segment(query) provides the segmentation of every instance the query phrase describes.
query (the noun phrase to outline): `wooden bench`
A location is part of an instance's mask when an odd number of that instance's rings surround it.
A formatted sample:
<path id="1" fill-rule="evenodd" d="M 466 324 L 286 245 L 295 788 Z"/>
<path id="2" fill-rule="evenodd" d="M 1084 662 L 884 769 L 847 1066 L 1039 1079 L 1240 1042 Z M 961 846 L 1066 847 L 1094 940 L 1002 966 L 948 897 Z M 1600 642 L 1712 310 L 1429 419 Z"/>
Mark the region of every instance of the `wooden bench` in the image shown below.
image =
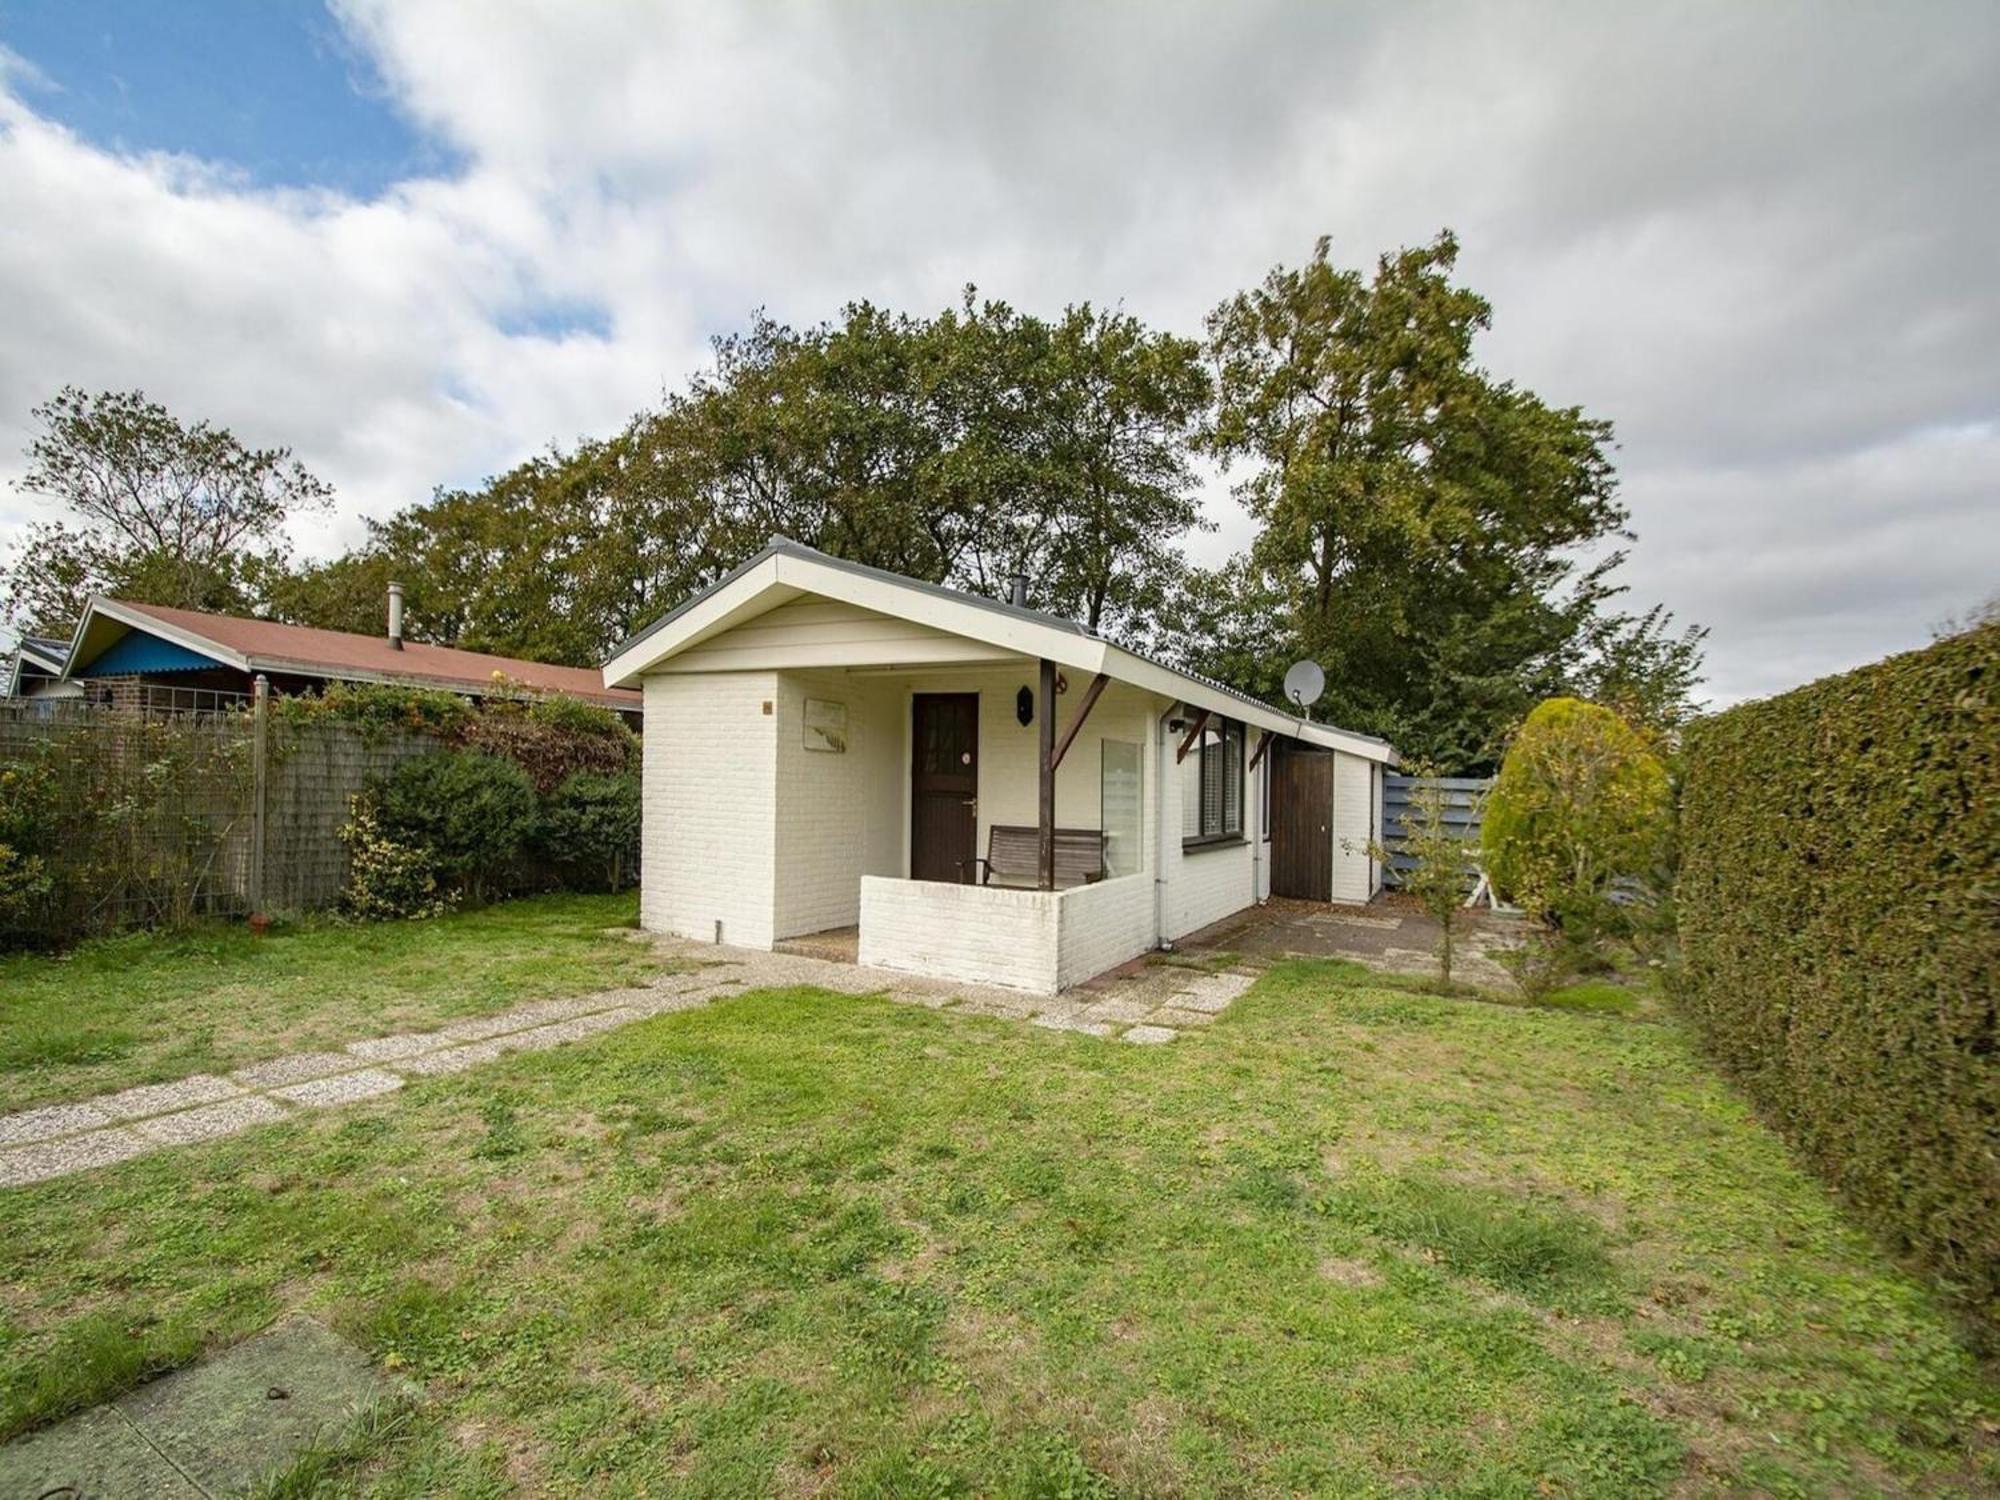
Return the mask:
<path id="1" fill-rule="evenodd" d="M 995 825 L 990 827 L 988 855 L 965 862 L 984 867 L 979 884 L 1038 887 L 1040 877 L 1039 829 L 1031 826 Z M 1104 878 L 1105 835 L 1097 829 L 1059 828 L 1054 830 L 1055 885 L 1059 888 L 1097 882 Z"/>

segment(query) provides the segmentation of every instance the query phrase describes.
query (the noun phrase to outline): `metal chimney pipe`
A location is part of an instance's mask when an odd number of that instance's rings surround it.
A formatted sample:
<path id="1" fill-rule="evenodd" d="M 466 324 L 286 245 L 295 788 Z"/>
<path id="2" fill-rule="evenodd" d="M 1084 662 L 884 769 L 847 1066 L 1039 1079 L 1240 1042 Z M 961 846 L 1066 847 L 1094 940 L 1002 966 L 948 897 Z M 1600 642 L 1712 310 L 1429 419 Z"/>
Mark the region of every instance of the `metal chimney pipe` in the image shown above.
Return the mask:
<path id="1" fill-rule="evenodd" d="M 393 649 L 403 650 L 404 598 L 402 584 L 391 581 L 388 586 L 388 640 Z"/>
<path id="2" fill-rule="evenodd" d="M 1016 572 L 1010 575 L 1009 584 L 1009 602 L 1015 607 L 1026 608 L 1028 580 L 1025 572 Z"/>

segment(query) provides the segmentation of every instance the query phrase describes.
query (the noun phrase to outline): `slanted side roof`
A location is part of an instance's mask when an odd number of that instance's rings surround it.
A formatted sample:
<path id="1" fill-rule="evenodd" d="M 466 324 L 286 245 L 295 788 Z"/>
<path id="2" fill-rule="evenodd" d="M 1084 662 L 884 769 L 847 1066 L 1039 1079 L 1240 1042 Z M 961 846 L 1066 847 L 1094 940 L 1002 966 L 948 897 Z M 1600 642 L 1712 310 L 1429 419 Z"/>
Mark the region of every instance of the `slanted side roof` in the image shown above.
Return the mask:
<path id="1" fill-rule="evenodd" d="M 102 598 L 93 599 L 79 628 L 64 676 L 79 676 L 101 655 L 132 632 L 143 632 L 247 672 L 282 673 L 335 680 L 396 682 L 468 692 L 493 692 L 496 674 L 524 688 L 569 695 L 625 710 L 639 709 L 641 694 L 607 687 L 599 672 L 414 642 L 395 649 L 386 638 Z"/>
<path id="2" fill-rule="evenodd" d="M 1393 747 L 1374 737 L 1301 721 L 1221 683 L 1170 666 L 1104 638 L 1075 621 L 869 567 L 778 537 L 751 559 L 618 646 L 603 671 L 606 684 L 634 688 L 643 676 L 678 654 L 790 600 L 809 594 L 838 600 L 1029 657 L 1046 658 L 1073 669 L 1097 674 L 1258 726 L 1379 762 L 1394 763 Z"/>

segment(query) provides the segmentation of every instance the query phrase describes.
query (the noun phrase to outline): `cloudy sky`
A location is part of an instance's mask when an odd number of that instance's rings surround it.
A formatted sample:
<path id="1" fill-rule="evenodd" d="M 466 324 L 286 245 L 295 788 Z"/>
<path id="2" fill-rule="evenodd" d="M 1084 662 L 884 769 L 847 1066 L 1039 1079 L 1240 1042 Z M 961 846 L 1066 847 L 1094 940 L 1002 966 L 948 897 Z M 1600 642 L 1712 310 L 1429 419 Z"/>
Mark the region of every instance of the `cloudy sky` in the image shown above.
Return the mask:
<path id="1" fill-rule="evenodd" d="M 1989 3 L 1884 5 L 1000 4 L 655 5 L 511 0 L 347 0 L 318 4 L 0 1 L 0 479 L 18 474 L 29 408 L 61 386 L 136 388 L 261 444 L 288 444 L 340 490 L 340 516 L 299 532 L 303 550 L 326 553 L 358 537 L 360 520 L 499 469 L 550 441 L 609 431 L 701 362 L 709 336 L 741 325 L 752 307 L 813 321 L 854 296 L 930 311 L 968 282 L 1031 309 L 1091 298 L 1192 333 L 1214 302 L 1329 234 L 1352 264 L 1450 225 L 1463 240 L 1462 273 L 1497 309 L 1480 357 L 1493 370 L 1617 423 L 1624 491 L 1639 537 L 1625 574 L 1634 598 L 1711 626 L 1711 691 L 1718 701 L 1767 692 L 1916 643 L 2000 588 L 2000 11 Z M 1204 558 L 1243 544 L 1247 524 L 1218 489 Z M 34 502 L 0 493 L 0 539 L 17 529 Z"/>

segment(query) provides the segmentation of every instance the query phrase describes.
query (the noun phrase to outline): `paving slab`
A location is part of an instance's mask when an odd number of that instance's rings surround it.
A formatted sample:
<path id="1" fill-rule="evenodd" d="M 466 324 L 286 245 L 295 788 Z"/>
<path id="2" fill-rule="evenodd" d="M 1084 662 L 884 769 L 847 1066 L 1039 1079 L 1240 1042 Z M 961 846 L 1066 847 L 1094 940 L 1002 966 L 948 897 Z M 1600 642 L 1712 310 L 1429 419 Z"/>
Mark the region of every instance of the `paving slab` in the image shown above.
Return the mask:
<path id="1" fill-rule="evenodd" d="M 0 1448 L 0 1496 L 8 1500 L 33 1500 L 37 1497 L 114 1497 L 118 1500 L 206 1500 L 202 1490 L 189 1480 L 119 1411 L 106 1405 Z"/>
<path id="2" fill-rule="evenodd" d="M 181 1112 L 141 1121 L 131 1128 L 147 1140 L 166 1145 L 190 1144 L 225 1137 L 253 1127 L 287 1118 L 287 1110 L 267 1097 L 251 1094 Z"/>
<path id="3" fill-rule="evenodd" d="M 1100 1038 L 1110 1037 L 1115 1028 L 1107 1023 L 1088 1020 L 1078 1015 L 1052 1013 L 1032 1018 L 1031 1024 L 1051 1030 L 1073 1032 Z"/>
<path id="4" fill-rule="evenodd" d="M 467 1068 L 502 1057 L 506 1050 L 498 1041 L 489 1040 L 427 1053 L 398 1064 L 399 1071 L 411 1076 L 438 1076 L 456 1073 Z"/>
<path id="5" fill-rule="evenodd" d="M 1120 1040 L 1142 1045 L 1158 1045 L 1168 1043 L 1176 1039 L 1179 1033 L 1170 1028 L 1156 1025 L 1142 1025 L 1133 1027 L 1122 1034 Z"/>
<path id="6" fill-rule="evenodd" d="M 111 1117 L 89 1102 L 48 1106 L 0 1117 L 0 1146 L 19 1144 L 82 1131 L 109 1123 Z"/>
<path id="7" fill-rule="evenodd" d="M 392 1035 L 349 1043 L 344 1050 L 354 1057 L 367 1062 L 394 1061 L 447 1047 L 451 1043 L 436 1032 L 426 1033 Z"/>
<path id="8" fill-rule="evenodd" d="M 127 1160 L 154 1150 L 158 1143 L 144 1138 L 130 1127 L 116 1126 L 60 1139 L 0 1151 L 0 1186 L 21 1186 Z"/>
<path id="9" fill-rule="evenodd" d="M 119 1412 L 181 1471 L 214 1496 L 238 1492 L 282 1469 L 315 1439 L 332 1439 L 371 1405 L 406 1393 L 409 1388 L 382 1375 L 362 1351 L 310 1320 L 295 1319 L 245 1341 L 213 1359 L 141 1387 L 114 1403 Z"/>
<path id="10" fill-rule="evenodd" d="M 357 1062 L 356 1057 L 345 1051 L 317 1051 L 276 1058 L 235 1070 L 229 1078 L 245 1088 L 261 1089 L 301 1082 L 355 1069 Z"/>
<path id="11" fill-rule="evenodd" d="M 392 1092 L 404 1085 L 404 1079 L 391 1072 L 371 1068 L 272 1089 L 272 1094 L 291 1103 L 307 1107 L 329 1107 L 361 1100 Z"/>
<path id="12" fill-rule="evenodd" d="M 1160 1001 L 1157 997 L 1138 995 L 1119 995 L 1107 999 L 1092 1001 L 1082 1007 L 1081 1014 L 1086 1019 L 1099 1022 L 1130 1023 L 1142 1021 L 1159 1007 Z"/>
<path id="13" fill-rule="evenodd" d="M 581 1016 L 536 1027 L 494 1039 L 495 1043 L 509 1051 L 541 1050 L 617 1028 L 643 1018 L 637 1009 L 628 1008 Z"/>
<path id="14" fill-rule="evenodd" d="M 1167 1006 L 1154 1011 L 1147 1019 L 1149 1024 L 1179 1028 L 1208 1026 L 1217 1019 L 1217 1013 Z"/>
<path id="15" fill-rule="evenodd" d="M 137 1087 L 89 1101 L 113 1119 L 134 1119 L 188 1108 L 241 1095 L 243 1090 L 228 1080 L 210 1075 L 197 1074 L 172 1082 Z"/>

